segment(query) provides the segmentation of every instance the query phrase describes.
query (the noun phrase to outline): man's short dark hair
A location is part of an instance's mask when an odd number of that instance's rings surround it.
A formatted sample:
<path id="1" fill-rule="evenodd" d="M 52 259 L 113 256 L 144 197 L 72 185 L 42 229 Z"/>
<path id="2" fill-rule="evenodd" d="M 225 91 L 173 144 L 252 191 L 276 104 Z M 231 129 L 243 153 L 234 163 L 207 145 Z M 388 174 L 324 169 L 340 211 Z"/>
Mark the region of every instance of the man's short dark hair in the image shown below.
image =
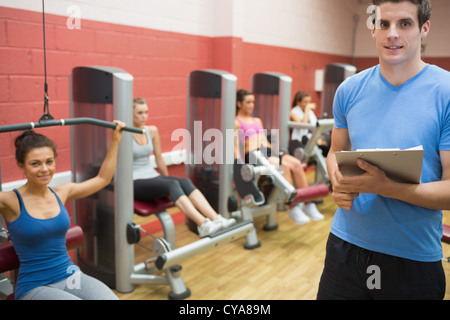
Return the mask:
<path id="1" fill-rule="evenodd" d="M 418 6 L 418 13 L 419 29 L 421 29 L 424 24 L 429 20 L 431 19 L 431 4 L 429 0 L 372 0 L 373 5 L 378 6 L 383 3 L 390 2 L 394 3 L 398 3 L 406 1 L 410 2 Z M 375 25 L 375 20 L 374 23 Z"/>

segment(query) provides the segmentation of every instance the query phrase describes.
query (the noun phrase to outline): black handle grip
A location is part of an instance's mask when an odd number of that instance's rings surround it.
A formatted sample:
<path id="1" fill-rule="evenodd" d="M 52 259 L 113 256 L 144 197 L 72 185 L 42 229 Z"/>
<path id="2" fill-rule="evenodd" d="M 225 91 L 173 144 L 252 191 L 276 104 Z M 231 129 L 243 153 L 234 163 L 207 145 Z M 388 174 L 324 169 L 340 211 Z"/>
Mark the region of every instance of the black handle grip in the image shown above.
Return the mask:
<path id="1" fill-rule="evenodd" d="M 18 124 L 0 126 L 0 133 L 25 130 L 43 127 L 45 127 L 71 125 L 87 124 L 115 129 L 117 125 L 116 123 L 106 121 L 93 118 L 88 118 L 83 118 L 64 119 L 58 120 L 42 120 L 38 122 L 34 122 Z M 129 132 L 143 134 L 145 130 L 132 127 L 126 127 L 121 130 Z"/>

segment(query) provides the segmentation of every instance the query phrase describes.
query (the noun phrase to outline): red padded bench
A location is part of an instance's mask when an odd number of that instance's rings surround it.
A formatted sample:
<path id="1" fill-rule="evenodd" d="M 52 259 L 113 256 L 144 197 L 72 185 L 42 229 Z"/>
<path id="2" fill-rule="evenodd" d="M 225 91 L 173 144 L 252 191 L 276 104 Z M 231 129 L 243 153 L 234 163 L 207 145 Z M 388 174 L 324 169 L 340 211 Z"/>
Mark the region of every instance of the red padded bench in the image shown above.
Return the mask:
<path id="1" fill-rule="evenodd" d="M 2 273 L 18 269 L 20 263 L 12 242 L 8 242 L 0 245 L 0 273 Z M 83 244 L 84 240 L 84 235 L 83 231 L 80 226 L 76 225 L 71 225 L 66 235 L 66 246 L 68 250 L 71 250 L 79 247 Z M 11 295 L 8 299 L 12 299 Z"/>
<path id="2" fill-rule="evenodd" d="M 162 225 L 164 234 L 164 238 L 170 243 L 172 249 L 176 248 L 175 224 L 171 216 L 166 210 L 175 206 L 172 200 L 169 196 L 158 199 L 147 202 L 136 200 L 134 200 L 134 212 L 138 215 L 143 217 L 147 217 L 153 214 L 157 216 Z"/>
<path id="3" fill-rule="evenodd" d="M 157 199 L 149 202 L 145 202 L 137 200 L 134 200 L 134 212 L 139 215 L 145 217 L 167 210 L 167 209 L 175 206 L 170 197 L 165 197 L 163 198 Z"/>
<path id="4" fill-rule="evenodd" d="M 442 242 L 450 244 L 450 226 L 448 225 L 443 225 L 443 236 L 441 240 Z"/>
<path id="5" fill-rule="evenodd" d="M 317 184 L 319 185 L 314 185 L 299 189 L 296 190 L 297 194 L 295 198 L 290 204 L 293 205 L 304 202 L 310 202 L 319 198 L 321 198 L 327 196 L 330 191 L 328 186 L 325 184 Z"/>

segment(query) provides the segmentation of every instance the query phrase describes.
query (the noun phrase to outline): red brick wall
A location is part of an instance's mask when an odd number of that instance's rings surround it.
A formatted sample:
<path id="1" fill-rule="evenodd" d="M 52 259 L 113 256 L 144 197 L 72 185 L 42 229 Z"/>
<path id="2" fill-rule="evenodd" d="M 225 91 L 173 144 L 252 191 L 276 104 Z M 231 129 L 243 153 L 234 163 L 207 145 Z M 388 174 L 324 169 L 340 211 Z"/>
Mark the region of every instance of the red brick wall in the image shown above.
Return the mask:
<path id="1" fill-rule="evenodd" d="M 350 63 L 351 59 L 350 57 L 339 56 L 299 50 L 252 44 L 245 43 L 243 51 L 243 59 L 242 77 L 244 80 L 243 86 L 248 86 L 251 78 L 256 72 L 280 72 L 289 76 L 293 79 L 292 88 L 292 97 L 296 92 L 300 90 L 308 92 L 312 95 L 313 101 L 320 107 L 320 93 L 316 92 L 314 88 L 315 82 L 315 70 L 322 69 L 329 63 Z"/>
<path id="2" fill-rule="evenodd" d="M 186 89 L 186 80 L 189 73 L 197 69 L 223 69 L 238 76 L 238 87 L 249 87 L 251 77 L 254 73 L 268 71 L 285 73 L 293 78 L 293 94 L 298 90 L 308 90 L 320 106 L 320 95 L 314 92 L 315 70 L 333 62 L 350 62 L 350 58 L 292 49 L 247 43 L 238 38 L 228 37 L 211 38 L 84 20 L 80 30 L 71 30 L 66 27 L 66 17 L 46 14 L 47 77 L 49 86 L 50 112 L 57 119 L 69 117 L 68 77 L 75 66 L 104 65 L 121 68 L 134 76 L 134 95 L 146 97 L 150 107 L 150 123 L 159 126 L 164 152 L 170 151 L 178 142 L 170 142 L 172 130 L 185 127 Z M 43 109 L 44 77 L 42 31 L 42 13 L 0 7 L 0 125 L 36 121 L 41 117 Z M 18 133 L 0 134 L 0 145 L 2 176 L 2 183 L 24 178 L 16 167 L 12 140 Z M 59 147 L 58 172 L 70 170 L 69 128 L 53 127 L 38 130 L 56 141 Z M 172 174 L 183 175 L 183 167 L 170 169 Z"/>

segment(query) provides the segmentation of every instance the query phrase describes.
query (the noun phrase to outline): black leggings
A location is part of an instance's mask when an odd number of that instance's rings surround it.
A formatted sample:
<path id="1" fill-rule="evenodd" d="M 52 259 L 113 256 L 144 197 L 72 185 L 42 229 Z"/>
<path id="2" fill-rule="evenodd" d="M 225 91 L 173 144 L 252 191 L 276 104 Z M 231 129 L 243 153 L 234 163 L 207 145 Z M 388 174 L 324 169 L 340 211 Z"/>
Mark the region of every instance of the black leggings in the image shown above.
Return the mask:
<path id="1" fill-rule="evenodd" d="M 141 201 L 149 201 L 160 198 L 170 195 L 174 204 L 178 199 L 178 198 L 184 195 L 189 196 L 196 188 L 189 179 L 169 176 L 159 176 L 154 178 L 148 179 L 140 179 L 134 181 L 134 199 Z"/>
<path id="2" fill-rule="evenodd" d="M 261 147 L 257 149 L 260 151 L 261 151 L 262 155 L 268 159 L 269 158 L 272 156 L 280 156 L 273 152 L 271 148 L 263 147 Z M 247 153 L 246 152 L 244 160 L 246 164 L 257 164 L 257 160 L 252 156 L 250 155 L 251 151 Z"/>

